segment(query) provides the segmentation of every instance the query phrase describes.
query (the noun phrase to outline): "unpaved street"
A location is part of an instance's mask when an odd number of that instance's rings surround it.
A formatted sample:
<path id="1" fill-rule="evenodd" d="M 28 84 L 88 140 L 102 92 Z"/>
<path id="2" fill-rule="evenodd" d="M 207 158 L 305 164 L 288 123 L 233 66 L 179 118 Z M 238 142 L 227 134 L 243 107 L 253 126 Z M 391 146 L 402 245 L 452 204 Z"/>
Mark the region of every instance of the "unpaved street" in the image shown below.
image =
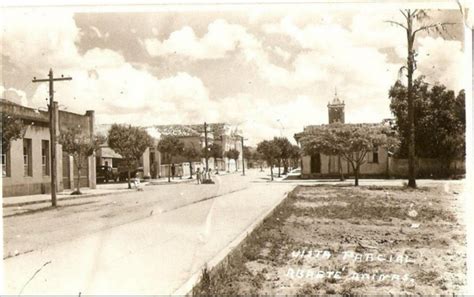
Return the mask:
<path id="1" fill-rule="evenodd" d="M 102 293 L 171 294 L 248 227 L 281 200 L 295 185 L 266 183 L 264 174 L 257 171 L 250 171 L 245 178 L 237 174 L 217 177 L 215 185 L 196 185 L 192 183 L 146 187 L 144 191 L 81 201 L 63 203 L 64 207 L 54 210 L 47 209 L 24 215 L 4 219 L 5 225 L 5 247 L 9 252 L 16 248 L 21 254 L 4 260 L 5 274 L 5 292 L 11 294 L 54 294 L 97 294 Z"/>

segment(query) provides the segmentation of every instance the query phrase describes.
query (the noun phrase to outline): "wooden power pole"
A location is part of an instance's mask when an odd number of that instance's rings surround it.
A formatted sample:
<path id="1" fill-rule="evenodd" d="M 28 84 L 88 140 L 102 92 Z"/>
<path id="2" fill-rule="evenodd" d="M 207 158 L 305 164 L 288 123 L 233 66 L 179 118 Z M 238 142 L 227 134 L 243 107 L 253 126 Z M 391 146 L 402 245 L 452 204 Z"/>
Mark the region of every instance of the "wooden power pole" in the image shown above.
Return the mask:
<path id="1" fill-rule="evenodd" d="M 207 124 L 205 121 L 204 126 L 205 142 L 205 158 L 206 172 L 207 172 L 209 168 L 208 167 L 208 146 L 207 129 Z"/>
<path id="2" fill-rule="evenodd" d="M 242 173 L 243 171 L 242 175 L 245 176 L 245 164 L 244 147 L 244 138 L 245 137 L 241 136 L 241 140 L 242 152 Z"/>
<path id="3" fill-rule="evenodd" d="M 50 69 L 47 79 L 38 79 L 37 80 L 35 76 L 32 81 L 33 83 L 42 82 L 49 82 L 49 95 L 50 99 L 49 106 L 49 118 L 50 122 L 49 126 L 50 132 L 50 148 L 51 156 L 50 161 L 51 171 L 51 196 L 52 206 L 55 207 L 57 206 L 57 201 L 56 197 L 57 185 L 56 181 L 57 177 L 56 154 L 56 122 L 57 120 L 55 115 L 54 100 L 54 81 L 59 81 L 72 80 L 72 77 L 66 77 L 62 76 L 58 78 L 53 78 L 53 71 L 54 70 Z"/>

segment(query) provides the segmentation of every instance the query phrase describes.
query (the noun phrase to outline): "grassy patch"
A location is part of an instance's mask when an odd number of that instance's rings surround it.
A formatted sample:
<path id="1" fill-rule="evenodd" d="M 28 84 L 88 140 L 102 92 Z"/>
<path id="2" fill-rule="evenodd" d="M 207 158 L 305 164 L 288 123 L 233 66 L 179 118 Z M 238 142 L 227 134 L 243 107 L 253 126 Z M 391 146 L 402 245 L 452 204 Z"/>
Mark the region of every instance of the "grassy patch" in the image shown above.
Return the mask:
<path id="1" fill-rule="evenodd" d="M 230 255 L 225 263 L 210 271 L 203 271 L 201 281 L 193 290 L 194 295 L 297 295 L 338 294 L 345 296 L 367 294 L 459 294 L 465 285 L 466 263 L 466 242 L 464 228 L 458 220 L 459 215 L 454 211 L 456 200 L 454 193 L 439 187 L 433 187 L 413 190 L 403 187 L 377 187 L 303 186 L 295 189 L 283 203 L 255 230 L 247 237 L 242 246 Z M 321 257 L 322 250 L 330 254 L 328 258 Z M 334 275 L 338 270 L 339 278 Z"/>

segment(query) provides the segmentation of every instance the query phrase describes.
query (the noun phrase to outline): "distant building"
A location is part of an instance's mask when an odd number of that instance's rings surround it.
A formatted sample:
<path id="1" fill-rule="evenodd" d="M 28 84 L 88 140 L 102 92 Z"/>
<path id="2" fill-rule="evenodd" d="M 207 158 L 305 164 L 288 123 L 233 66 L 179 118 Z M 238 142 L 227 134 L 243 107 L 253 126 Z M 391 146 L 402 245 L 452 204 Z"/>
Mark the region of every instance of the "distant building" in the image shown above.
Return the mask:
<path id="1" fill-rule="evenodd" d="M 77 176 L 77 169 L 73 161 L 73 157 L 62 152 L 62 146 L 57 143 L 57 168 L 50 169 L 50 152 L 49 113 L 44 111 L 19 105 L 2 98 L 0 102 L 2 114 L 10 114 L 22 120 L 25 126 L 24 134 L 22 138 L 11 142 L 9 151 L 2 153 L 2 180 L 3 184 L 2 191 L 4 197 L 48 193 L 50 192 L 51 170 L 56 170 L 58 190 L 72 189 Z M 82 115 L 60 110 L 53 104 L 54 111 L 58 120 L 56 128 L 58 135 L 66 129 L 79 126 L 85 134 L 93 136 L 94 132 L 94 111 L 88 111 Z M 81 172 L 80 182 L 81 186 L 95 188 L 95 167 L 94 156 L 88 157 L 87 166 Z"/>
<path id="2" fill-rule="evenodd" d="M 109 166 L 115 169 L 119 173 L 124 173 L 119 170 L 127 170 L 122 163 L 122 156 L 110 148 L 107 143 L 103 143 L 95 152 L 96 162 L 96 167 L 99 168 L 99 166 Z M 150 148 L 147 148 L 141 157 L 139 161 L 137 169 L 142 178 L 146 179 L 151 177 L 150 168 L 150 164 L 149 160 L 150 156 Z M 95 126 L 96 134 L 101 135 L 107 137 L 108 132 L 112 125 L 113 124 L 99 124 Z"/>
<path id="3" fill-rule="evenodd" d="M 173 163 L 176 169 L 176 175 L 188 176 L 190 173 L 190 161 L 193 169 L 193 173 L 199 168 L 203 169 L 205 166 L 204 158 L 198 158 L 194 160 L 188 160 L 185 156 L 181 155 L 173 156 L 172 160 L 166 160 L 157 148 L 159 142 L 162 137 L 168 135 L 176 136 L 183 142 L 185 147 L 194 147 L 198 150 L 202 151 L 205 146 L 205 141 L 204 124 L 194 125 L 173 124 L 171 125 L 156 125 L 144 127 L 147 132 L 153 139 L 154 145 L 146 150 L 140 160 L 139 166 L 143 169 L 143 174 L 145 178 L 149 177 L 153 178 L 166 177 Z M 222 171 L 230 171 L 241 170 L 242 165 L 242 153 L 241 138 L 229 124 L 225 123 L 210 123 L 208 126 L 208 131 L 207 135 L 208 145 L 215 143 L 220 144 L 224 152 L 232 149 L 236 149 L 240 152 L 239 159 L 235 162 L 224 157 L 216 159 L 214 164 L 214 158 L 209 157 L 208 162 L 210 169 Z M 109 165 L 116 169 L 122 157 L 105 144 L 96 151 L 97 161 L 97 165 Z M 111 126 L 110 124 L 96 125 L 97 133 L 106 135 Z"/>
<path id="4" fill-rule="evenodd" d="M 341 171 L 345 176 L 353 174 L 353 169 L 347 161 L 340 157 L 321 154 L 316 154 L 311 156 L 303 155 L 301 159 L 301 178 L 336 178 L 340 177 Z M 389 156 L 387 148 L 376 148 L 371 153 L 367 154 L 365 163 L 360 166 L 360 176 L 387 176 L 389 173 Z M 328 118 L 329 124 L 336 123 L 345 123 L 345 102 L 341 101 L 336 93 L 332 101 L 328 103 Z M 313 129 L 322 125 L 306 126 L 302 132 L 295 134 L 295 139 L 299 144 L 299 140 Z M 386 122 L 378 124 L 364 124 L 367 125 L 384 125 Z"/>
<path id="5" fill-rule="evenodd" d="M 360 177 L 393 177 L 404 178 L 408 176 L 408 160 L 395 158 L 385 147 L 378 147 L 366 155 L 365 161 L 360 168 Z M 353 170 L 349 163 L 342 158 L 337 156 L 330 156 L 322 154 L 317 154 L 313 155 L 303 155 L 301 158 L 301 178 L 339 178 L 341 170 L 345 177 L 353 175 Z M 421 178 L 429 178 L 446 176 L 447 165 L 445 161 L 438 159 L 416 158 L 417 176 Z M 340 100 L 336 93 L 334 99 L 328 103 L 328 123 L 345 123 L 345 102 Z M 453 173 L 461 175 L 465 173 L 465 164 L 463 160 L 452 160 Z M 321 125 L 306 126 L 303 131 L 294 135 L 296 141 L 299 143 L 300 139 L 313 130 Z M 384 119 L 381 123 L 363 124 L 364 125 L 382 125 L 394 128 L 395 123 L 394 119 Z"/>
<path id="6" fill-rule="evenodd" d="M 192 146 L 201 151 L 205 146 L 205 141 L 204 124 L 199 125 L 159 125 L 151 126 L 146 128 L 150 135 L 155 138 L 158 142 L 161 137 L 167 135 L 172 135 L 178 137 L 184 144 L 186 148 Z M 230 125 L 226 123 L 210 123 L 208 126 L 208 131 L 207 135 L 208 145 L 215 143 L 219 144 L 223 148 L 223 153 L 231 149 L 236 149 L 242 153 L 242 149 L 239 135 L 237 135 Z M 152 154 L 149 159 L 152 160 L 151 168 L 157 168 L 157 176 L 167 176 L 170 164 L 174 164 L 181 167 L 183 175 L 189 175 L 189 161 L 192 161 L 193 172 L 198 168 L 204 168 L 205 161 L 204 158 L 193 160 L 188 160 L 183 156 L 174 156 L 171 162 L 164 159 L 159 151 L 156 148 L 151 150 Z M 241 168 L 241 153 L 238 161 L 230 160 L 224 157 L 217 158 L 214 163 L 214 158 L 210 157 L 208 159 L 209 168 L 221 171 L 234 171 Z"/>

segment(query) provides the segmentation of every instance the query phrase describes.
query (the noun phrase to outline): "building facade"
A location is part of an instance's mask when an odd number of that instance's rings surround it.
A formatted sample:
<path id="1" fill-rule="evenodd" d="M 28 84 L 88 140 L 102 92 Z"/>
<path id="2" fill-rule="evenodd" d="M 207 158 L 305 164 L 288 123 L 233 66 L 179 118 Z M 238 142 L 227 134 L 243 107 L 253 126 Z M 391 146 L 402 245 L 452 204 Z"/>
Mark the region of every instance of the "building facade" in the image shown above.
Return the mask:
<path id="1" fill-rule="evenodd" d="M 143 178 L 154 178 L 167 177 L 169 172 L 174 164 L 175 170 L 175 176 L 189 176 L 192 169 L 194 173 L 199 167 L 202 171 L 205 167 L 205 159 L 201 157 L 191 160 L 187 157 L 183 155 L 174 155 L 171 160 L 167 159 L 158 149 L 158 144 L 161 138 L 169 135 L 177 137 L 183 143 L 185 148 L 193 147 L 201 153 L 205 146 L 205 140 L 204 125 L 189 125 L 177 124 L 175 125 L 156 125 L 144 127 L 148 134 L 152 137 L 154 144 L 145 151 L 140 160 L 140 168 L 143 172 Z M 215 159 L 211 157 L 208 158 L 208 165 L 210 169 L 221 171 L 231 171 L 241 170 L 242 164 L 242 152 L 241 137 L 232 129 L 231 125 L 224 123 L 210 123 L 207 127 L 207 142 L 209 146 L 215 143 L 219 144 L 223 150 L 223 157 Z M 96 151 L 97 161 L 97 166 L 109 165 L 115 168 L 122 158 L 105 144 Z M 224 152 L 234 148 L 240 152 L 237 162 L 224 157 Z M 106 136 L 111 124 L 102 124 L 96 126 L 97 133 Z"/>
<path id="2" fill-rule="evenodd" d="M 310 156 L 304 154 L 301 158 L 301 178 L 338 178 L 342 175 L 347 176 L 353 175 L 353 170 L 349 162 L 338 156 L 334 156 L 321 154 L 317 154 Z M 372 152 L 367 154 L 365 161 L 360 168 L 360 177 L 384 177 L 389 175 L 389 161 L 390 155 L 385 147 L 374 148 Z M 345 123 L 345 102 L 341 101 L 336 92 L 334 99 L 328 103 L 328 120 L 329 124 L 334 123 Z M 295 134 L 295 139 L 299 144 L 299 140 L 316 127 L 321 125 L 306 126 L 302 132 Z M 385 123 L 380 123 L 375 125 L 382 125 Z"/>
<path id="3" fill-rule="evenodd" d="M 10 142 L 9 150 L 2 153 L 2 192 L 4 197 L 50 193 L 51 171 L 55 169 L 57 179 L 58 191 L 65 189 L 72 189 L 78 173 L 73 157 L 63 152 L 61 144 L 56 144 L 56 168 L 50 168 L 50 156 L 51 144 L 49 130 L 50 121 L 48 112 L 19 105 L 1 98 L 2 116 L 12 115 L 23 122 L 24 128 L 21 138 Z M 80 127 L 84 134 L 92 136 L 94 132 L 94 111 L 87 111 L 84 115 L 58 110 L 56 102 L 53 106 L 53 111 L 57 119 L 56 124 L 57 138 L 63 130 L 73 127 Z M 80 186 L 95 188 L 95 166 L 94 155 L 87 159 L 87 168 L 81 169 Z"/>

